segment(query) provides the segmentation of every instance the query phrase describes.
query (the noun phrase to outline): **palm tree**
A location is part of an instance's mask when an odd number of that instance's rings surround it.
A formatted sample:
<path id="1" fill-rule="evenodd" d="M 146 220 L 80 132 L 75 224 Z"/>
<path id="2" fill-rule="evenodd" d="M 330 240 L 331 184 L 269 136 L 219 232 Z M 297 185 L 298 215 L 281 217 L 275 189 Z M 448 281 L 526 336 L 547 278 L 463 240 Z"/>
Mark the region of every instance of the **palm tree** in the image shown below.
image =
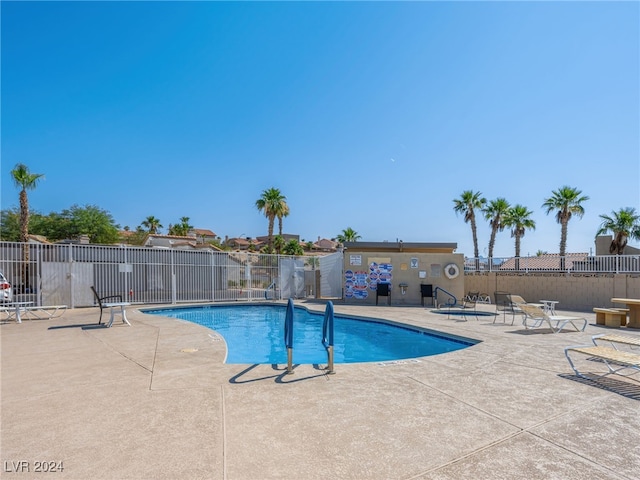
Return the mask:
<path id="1" fill-rule="evenodd" d="M 482 209 L 485 219 L 489 221 L 491 228 L 491 232 L 488 250 L 488 255 L 489 259 L 493 258 L 493 254 L 495 242 L 495 238 L 498 231 L 503 231 L 505 227 L 504 218 L 510 207 L 509 202 L 500 196 L 498 199 L 492 200 Z"/>
<path id="2" fill-rule="evenodd" d="M 28 167 L 24 164 L 18 163 L 11 172 L 15 185 L 21 189 L 19 194 L 20 210 L 20 241 L 23 242 L 23 287 L 29 287 L 29 270 L 28 266 L 29 260 L 28 231 L 29 223 L 29 208 L 27 190 L 34 190 L 37 186 L 39 180 L 44 177 L 44 174 L 39 174 L 31 173 Z"/>
<path id="3" fill-rule="evenodd" d="M 285 255 L 298 256 L 303 256 L 304 252 L 303 248 L 297 240 L 291 238 L 283 247 L 283 252 Z"/>
<path id="4" fill-rule="evenodd" d="M 354 230 L 350 227 L 345 228 L 347 229 L 343 229 L 341 234 L 337 235 L 336 239 L 341 243 L 350 242 L 355 242 L 362 237 Z"/>
<path id="5" fill-rule="evenodd" d="M 282 236 L 283 224 L 283 217 L 287 217 L 290 213 L 290 209 L 287 203 L 283 200 L 280 204 L 277 210 L 276 215 L 278 219 L 279 223 L 279 235 Z"/>
<path id="6" fill-rule="evenodd" d="M 561 226 L 561 232 L 560 249 L 559 256 L 563 262 L 566 252 L 567 229 L 569 220 L 575 215 L 581 218 L 584 214 L 584 210 L 582 203 L 590 199 L 588 196 L 584 196 L 580 190 L 567 186 L 561 186 L 558 190 L 552 191 L 552 196 L 544 200 L 542 207 L 546 209 L 547 216 L 551 211 L 556 211 L 556 220 Z"/>
<path id="7" fill-rule="evenodd" d="M 29 205 L 28 200 L 27 190 L 34 190 L 37 186 L 39 179 L 43 178 L 45 174 L 37 174 L 31 173 L 26 165 L 19 163 L 15 167 L 11 172 L 15 185 L 21 189 L 19 194 L 20 210 L 20 241 L 25 243 L 28 242 Z"/>
<path id="8" fill-rule="evenodd" d="M 149 216 L 142 222 L 142 226 L 146 227 L 149 234 L 154 234 L 158 233 L 159 229 L 163 228 L 163 226 L 160 222 L 160 220 L 153 216 Z"/>
<path id="9" fill-rule="evenodd" d="M 281 253 L 284 246 L 285 246 L 285 242 L 284 238 L 280 235 L 276 235 L 274 238 L 274 247 L 277 254 Z"/>
<path id="10" fill-rule="evenodd" d="M 276 188 L 271 188 L 263 191 L 260 198 L 255 203 L 256 208 L 264 213 L 265 216 L 268 220 L 268 247 L 271 248 L 273 240 L 273 231 L 275 218 L 280 214 L 284 215 L 284 211 L 283 204 L 286 205 L 286 197 Z"/>
<path id="11" fill-rule="evenodd" d="M 193 226 L 189 224 L 190 217 L 180 217 L 180 223 L 169 227 L 169 235 L 184 236 L 188 236 L 189 231 L 193 229 Z"/>
<path id="12" fill-rule="evenodd" d="M 459 198 L 453 200 L 454 204 L 454 210 L 456 214 L 463 213 L 465 223 L 470 223 L 474 246 L 474 256 L 477 260 L 479 257 L 479 253 L 477 235 L 477 229 L 475 213 L 475 209 L 482 210 L 487 202 L 480 192 L 474 192 L 470 190 L 464 191 Z"/>
<path id="13" fill-rule="evenodd" d="M 640 240 L 640 215 L 636 213 L 635 208 L 628 207 L 622 208 L 618 211 L 613 211 L 612 216 L 604 215 L 599 215 L 603 221 L 599 229 L 596 234 L 596 236 L 604 234 L 611 231 L 614 236 L 609 249 L 611 254 L 622 255 L 629 238 L 636 240 Z"/>
<path id="14" fill-rule="evenodd" d="M 535 230 L 535 222 L 529 217 L 534 213 L 523 206 L 518 204 L 513 207 L 511 207 L 505 215 L 504 222 L 505 227 L 511 228 L 511 235 L 515 240 L 516 269 L 519 269 L 520 246 L 522 237 L 524 236 L 527 229 Z"/>

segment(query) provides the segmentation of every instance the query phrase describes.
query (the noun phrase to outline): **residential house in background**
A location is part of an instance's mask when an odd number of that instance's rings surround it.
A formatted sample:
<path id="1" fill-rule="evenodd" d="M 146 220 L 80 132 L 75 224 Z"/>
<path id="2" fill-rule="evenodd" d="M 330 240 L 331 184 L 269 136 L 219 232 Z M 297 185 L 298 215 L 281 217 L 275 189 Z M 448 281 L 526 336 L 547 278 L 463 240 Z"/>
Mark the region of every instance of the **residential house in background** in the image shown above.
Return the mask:
<path id="1" fill-rule="evenodd" d="M 210 244 L 200 242 L 193 236 L 181 236 L 157 234 L 148 234 L 145 239 L 143 245 L 147 247 L 162 248 L 186 249 L 193 250 L 209 249 L 219 251 L 220 249 Z"/>
<path id="2" fill-rule="evenodd" d="M 314 250 L 321 252 L 337 252 L 340 243 L 334 240 L 318 237 L 318 240 L 314 244 Z"/>
<path id="3" fill-rule="evenodd" d="M 225 235 L 224 245 L 225 245 L 236 251 L 246 251 L 250 250 L 250 246 L 253 245 L 255 252 L 259 251 L 266 242 L 262 242 L 257 239 L 252 239 L 249 237 L 242 237 L 230 238 Z"/>
<path id="4" fill-rule="evenodd" d="M 214 241 L 219 238 L 214 232 L 208 229 L 200 229 L 194 228 L 188 232 L 190 236 L 195 236 L 196 240 L 200 243 L 205 243 Z"/>
<path id="5" fill-rule="evenodd" d="M 542 271 L 566 269 L 572 269 L 575 263 L 584 263 L 588 257 L 588 253 L 567 253 L 565 256 L 565 264 L 563 268 L 561 265 L 561 258 L 559 254 L 543 254 L 536 256 L 521 257 L 519 260 L 519 268 L 516 257 L 509 258 L 499 266 L 498 270 L 510 271 L 515 269 L 534 271 L 538 270 Z"/>

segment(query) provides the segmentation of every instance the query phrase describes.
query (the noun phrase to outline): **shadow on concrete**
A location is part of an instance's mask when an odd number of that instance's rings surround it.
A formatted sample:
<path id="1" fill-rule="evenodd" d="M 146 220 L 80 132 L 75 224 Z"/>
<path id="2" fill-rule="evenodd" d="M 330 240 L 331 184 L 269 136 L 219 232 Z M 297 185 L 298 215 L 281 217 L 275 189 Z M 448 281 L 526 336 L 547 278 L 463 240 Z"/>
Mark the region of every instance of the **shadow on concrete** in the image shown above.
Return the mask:
<path id="1" fill-rule="evenodd" d="M 72 328 L 80 328 L 83 330 L 87 330 L 100 329 L 107 328 L 107 324 L 98 324 L 92 323 L 94 324 L 76 324 L 70 325 L 52 326 L 47 329 L 52 330 Z"/>
<path id="2" fill-rule="evenodd" d="M 288 374 L 286 367 L 280 368 L 278 364 L 272 364 L 271 369 L 282 373 L 243 380 L 240 379 L 262 364 L 253 364 L 240 372 L 229 379 L 229 383 L 236 384 L 243 384 L 266 380 L 270 379 L 274 379 L 274 383 L 286 384 L 299 382 L 300 381 L 326 376 L 328 374 L 324 371 L 316 375 L 309 375 L 302 377 L 293 377 L 293 374 Z M 316 370 L 325 370 L 315 363 L 312 367 Z M 298 363 L 293 366 L 294 373 L 296 368 L 300 366 Z"/>
<path id="3" fill-rule="evenodd" d="M 640 401 L 640 383 L 635 379 L 630 379 L 633 383 L 609 376 L 602 376 L 595 374 L 584 374 L 587 378 L 583 378 L 573 374 L 559 374 L 559 377 L 587 385 L 612 392 L 627 398 Z"/>

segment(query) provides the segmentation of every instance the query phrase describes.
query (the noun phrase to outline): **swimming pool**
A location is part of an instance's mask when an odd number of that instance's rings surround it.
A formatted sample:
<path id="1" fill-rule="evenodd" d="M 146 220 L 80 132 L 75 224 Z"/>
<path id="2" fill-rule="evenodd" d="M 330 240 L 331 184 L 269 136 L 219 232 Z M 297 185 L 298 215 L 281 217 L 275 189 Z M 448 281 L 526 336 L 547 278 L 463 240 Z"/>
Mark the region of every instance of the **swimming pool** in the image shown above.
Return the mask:
<path id="1" fill-rule="evenodd" d="M 205 306 L 144 310 L 144 313 L 153 314 L 190 321 L 213 329 L 223 337 L 228 345 L 226 363 L 239 364 L 287 364 L 287 356 L 284 340 L 284 321 L 286 309 L 284 305 L 263 305 L 233 305 Z M 466 348 L 475 344 L 475 340 L 450 337 L 436 332 L 379 320 L 336 315 L 334 319 L 334 363 L 372 362 L 391 361 L 439 354 Z M 323 314 L 311 312 L 299 306 L 294 309 L 294 331 L 293 363 L 300 364 L 327 363 L 327 352 L 321 342 L 322 336 Z"/>

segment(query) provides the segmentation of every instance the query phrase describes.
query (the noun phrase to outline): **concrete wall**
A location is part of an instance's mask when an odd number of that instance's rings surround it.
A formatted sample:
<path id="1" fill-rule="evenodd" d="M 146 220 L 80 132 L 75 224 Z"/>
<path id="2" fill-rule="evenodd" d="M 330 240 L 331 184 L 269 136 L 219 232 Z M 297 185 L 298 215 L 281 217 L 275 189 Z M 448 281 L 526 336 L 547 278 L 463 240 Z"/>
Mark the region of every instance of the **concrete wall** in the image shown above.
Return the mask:
<path id="1" fill-rule="evenodd" d="M 612 297 L 640 298 L 640 275 L 634 274 L 581 274 L 541 273 L 535 274 L 499 273 L 471 273 L 464 276 L 464 292 L 477 291 L 489 294 L 493 303 L 495 291 L 503 291 L 520 295 L 529 302 L 536 302 L 543 299 L 548 300 L 556 300 L 560 302 L 557 306 L 557 310 L 590 311 L 595 307 L 624 306 L 611 304 Z"/>
<path id="2" fill-rule="evenodd" d="M 459 298 L 465 294 L 463 269 L 464 265 L 464 258 L 463 254 L 379 252 L 360 252 L 351 247 L 344 255 L 344 297 L 345 303 L 367 305 L 375 305 L 376 299 L 375 283 L 376 271 L 386 273 L 388 269 L 375 267 L 387 263 L 391 265 L 391 305 L 421 305 L 420 284 L 432 284 L 434 289 L 439 286 Z M 452 263 L 458 266 L 459 274 L 456 279 L 450 279 L 445 275 L 444 267 Z M 381 297 L 379 301 L 382 305 L 387 305 L 387 297 Z M 350 287 L 348 279 L 360 288 Z M 403 295 L 401 285 L 407 284 Z M 430 305 L 430 299 L 425 299 L 425 305 Z M 367 285 L 365 290 L 363 283 L 366 276 Z M 442 297 L 438 299 L 441 303 L 446 300 Z M 359 280 L 353 280 L 354 276 Z"/>

